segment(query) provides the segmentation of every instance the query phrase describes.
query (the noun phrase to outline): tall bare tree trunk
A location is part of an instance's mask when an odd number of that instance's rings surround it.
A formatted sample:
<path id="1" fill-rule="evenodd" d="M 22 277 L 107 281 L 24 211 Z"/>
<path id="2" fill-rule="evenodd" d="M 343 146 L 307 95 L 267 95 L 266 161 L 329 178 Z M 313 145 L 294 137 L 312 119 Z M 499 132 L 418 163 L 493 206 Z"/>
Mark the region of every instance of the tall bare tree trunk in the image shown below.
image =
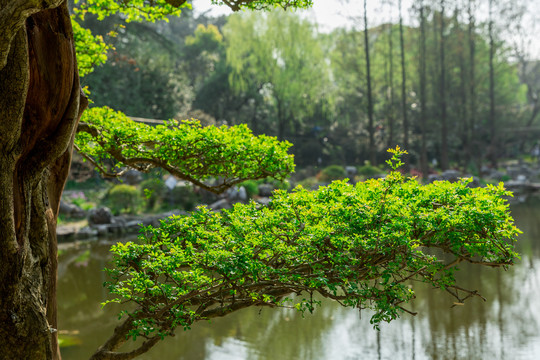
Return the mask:
<path id="1" fill-rule="evenodd" d="M 407 105 L 406 82 L 405 55 L 404 44 L 403 18 L 402 13 L 402 1 L 400 0 L 398 1 L 399 13 L 399 21 L 400 43 L 401 70 L 402 84 L 401 82 L 402 87 L 401 91 L 402 103 L 403 131 L 403 146 L 405 150 L 409 149 L 409 125 L 407 117 Z M 408 172 L 410 165 L 405 158 L 404 170 Z"/>
<path id="2" fill-rule="evenodd" d="M 457 111 L 459 118 L 459 135 L 461 142 L 461 165 L 466 169 L 469 164 L 470 158 L 470 134 L 467 103 L 467 72 L 464 51 L 465 48 L 464 37 L 459 21 L 459 8 L 457 2 L 454 11 L 454 27 L 458 37 L 458 46 L 459 74 L 460 72 L 459 81 L 459 86 L 460 92 L 459 103 L 460 105 Z"/>
<path id="3" fill-rule="evenodd" d="M 488 152 L 488 159 L 493 167 L 497 167 L 497 143 L 496 124 L 495 101 L 495 91 L 494 68 L 494 57 L 495 47 L 493 29 L 493 0 L 489 0 L 489 22 L 488 26 L 489 40 L 489 92 L 490 104 L 489 119 L 488 121 L 490 140 Z"/>
<path id="4" fill-rule="evenodd" d="M 426 118 L 427 114 L 426 83 L 426 28 L 425 9 L 423 1 L 420 5 L 420 62 L 419 66 L 420 88 L 420 116 L 421 138 L 420 163 L 422 174 L 424 179 L 427 179 L 429 172 L 427 161 L 427 151 L 426 147 L 427 137 L 427 125 Z"/>
<path id="5" fill-rule="evenodd" d="M 390 20 L 388 38 L 389 38 L 388 45 L 389 49 L 388 54 L 389 67 L 388 72 L 388 92 L 387 96 L 390 103 L 388 114 L 388 125 L 389 131 L 387 145 L 390 148 L 395 147 L 394 138 L 395 126 L 394 122 L 395 110 L 394 112 L 395 106 L 394 77 L 394 71 L 393 38 L 393 25 Z"/>
<path id="6" fill-rule="evenodd" d="M 468 13 L 468 26 L 469 58 L 469 82 L 468 86 L 469 92 L 469 109 L 468 113 L 469 117 L 470 141 L 469 156 L 475 162 L 477 167 L 479 167 L 479 159 L 478 136 L 476 126 L 476 116 L 477 112 L 476 105 L 476 74 L 475 70 L 476 52 L 476 35 L 475 33 L 476 29 L 474 11 L 474 4 L 475 0 L 469 0 L 467 9 Z"/>
<path id="7" fill-rule="evenodd" d="M 448 169 L 449 165 L 448 152 L 448 137 L 447 114 L 446 89 L 445 48 L 445 37 L 446 39 L 445 30 L 446 32 L 445 23 L 445 0 L 441 0 L 440 3 L 441 10 L 440 15 L 440 79 L 439 88 L 441 119 L 441 169 L 444 170 Z"/>
<path id="8" fill-rule="evenodd" d="M 369 143 L 369 151 L 370 161 L 372 165 L 376 166 L 376 152 L 374 134 L 373 104 L 372 89 L 370 60 L 369 45 L 368 21 L 367 18 L 367 0 L 364 0 L 364 44 L 366 63 L 367 88 L 368 112 L 368 121 Z"/>
<path id="9" fill-rule="evenodd" d="M 0 21 L 0 33 L 6 34 L 8 26 L 16 30 L 14 36 L 9 39 L 8 50 L 0 54 L 0 74 L 0 307 L 0 341 L 1 357 L 7 359 L 59 359 L 57 336 L 56 280 L 57 260 L 56 223 L 61 194 L 68 174 L 75 128 L 86 101 L 81 95 L 70 19 L 66 3 L 50 1 L 18 3 L 19 8 L 9 8 L 14 2 L 0 0 L 0 19 L 7 13 L 9 17 Z M 5 38 L 0 37 L 0 51 L 5 49 Z"/>

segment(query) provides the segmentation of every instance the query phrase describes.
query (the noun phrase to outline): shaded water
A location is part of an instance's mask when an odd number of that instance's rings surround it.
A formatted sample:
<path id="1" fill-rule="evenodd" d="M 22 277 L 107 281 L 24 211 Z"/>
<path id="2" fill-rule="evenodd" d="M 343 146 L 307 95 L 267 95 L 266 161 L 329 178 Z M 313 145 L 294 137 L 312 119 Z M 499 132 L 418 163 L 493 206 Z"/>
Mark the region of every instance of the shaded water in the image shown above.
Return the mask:
<path id="1" fill-rule="evenodd" d="M 420 314 L 415 317 L 404 314 L 402 318 L 381 326 L 381 332 L 375 331 L 369 323 L 370 314 L 340 307 L 335 303 L 327 301 L 311 315 L 307 314 L 304 319 L 295 311 L 284 309 L 248 309 L 208 322 L 196 323 L 190 331 L 178 330 L 176 337 L 165 340 L 139 359 L 180 360 L 252 360 L 401 359 L 540 359 L 540 204 L 528 204 L 513 206 L 512 213 L 518 226 L 524 233 L 520 236 L 517 247 L 522 256 L 518 264 L 507 271 L 463 265 L 458 275 L 461 285 L 467 288 L 480 290 L 487 303 L 478 298 L 466 301 L 465 306 L 450 308 L 454 300 L 450 296 L 428 288 L 416 288 L 417 298 L 409 307 Z M 111 333 L 117 321 L 118 308 L 108 307 L 102 310 L 100 304 L 107 294 L 101 284 L 107 279 L 102 269 L 107 265 L 109 242 L 73 244 L 60 253 L 58 297 L 59 305 L 59 325 L 64 337 L 71 345 L 62 349 L 63 360 L 86 359 Z"/>

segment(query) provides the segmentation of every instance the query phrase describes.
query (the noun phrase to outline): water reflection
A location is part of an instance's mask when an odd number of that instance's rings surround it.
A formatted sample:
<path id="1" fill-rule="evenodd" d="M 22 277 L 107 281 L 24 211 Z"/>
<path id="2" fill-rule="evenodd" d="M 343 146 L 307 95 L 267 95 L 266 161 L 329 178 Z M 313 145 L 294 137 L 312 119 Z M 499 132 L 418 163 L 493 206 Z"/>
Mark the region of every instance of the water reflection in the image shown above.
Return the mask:
<path id="1" fill-rule="evenodd" d="M 452 308 L 453 298 L 426 287 L 416 287 L 418 298 L 408 307 L 420 314 L 416 317 L 404 315 L 402 319 L 381 326 L 380 333 L 375 331 L 369 323 L 370 314 L 342 308 L 328 301 L 312 315 L 308 314 L 304 318 L 294 310 L 248 309 L 208 323 L 197 323 L 190 332 L 179 330 L 176 337 L 168 339 L 140 359 L 221 360 L 376 359 L 524 359 L 537 359 L 540 352 L 540 219 L 540 205 L 529 203 L 513 207 L 512 212 L 517 224 L 524 232 L 517 246 L 523 257 L 519 264 L 506 271 L 462 265 L 459 275 L 460 283 L 467 288 L 480 290 L 487 302 L 477 298 L 468 301 L 465 305 Z M 106 297 L 105 291 L 101 285 L 107 277 L 102 270 L 107 264 L 109 243 L 74 244 L 60 253 L 59 280 L 59 326 L 65 337 L 75 345 L 63 348 L 63 359 L 86 359 L 109 335 L 116 322 L 118 309 L 110 305 L 102 310 L 100 304 Z"/>

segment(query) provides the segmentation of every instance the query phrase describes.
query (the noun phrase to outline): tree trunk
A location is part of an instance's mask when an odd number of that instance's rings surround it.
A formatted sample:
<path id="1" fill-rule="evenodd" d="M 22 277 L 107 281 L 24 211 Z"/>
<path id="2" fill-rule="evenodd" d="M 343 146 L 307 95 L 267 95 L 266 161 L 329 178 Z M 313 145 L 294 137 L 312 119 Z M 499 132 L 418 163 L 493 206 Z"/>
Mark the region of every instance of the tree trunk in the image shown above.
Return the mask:
<path id="1" fill-rule="evenodd" d="M 401 83 L 402 87 L 401 91 L 402 99 L 402 106 L 403 128 L 403 146 L 405 150 L 409 150 L 409 126 L 407 116 L 407 105 L 406 98 L 407 100 L 406 87 L 406 79 L 405 58 L 403 25 L 402 6 L 402 2 L 403 1 L 399 0 L 398 7 L 399 5 L 399 22 L 400 44 L 401 69 L 402 81 Z M 405 157 L 405 163 L 403 167 L 404 171 L 409 171 L 410 165 Z"/>
<path id="2" fill-rule="evenodd" d="M 480 170 L 478 153 L 479 155 L 479 152 L 476 123 L 476 116 L 477 112 L 476 105 L 476 74 L 475 70 L 476 46 L 476 35 L 475 33 L 476 29 L 474 13 L 474 0 L 469 0 L 468 5 L 468 16 L 469 20 L 468 27 L 469 55 L 469 102 L 469 112 L 468 110 L 470 135 L 469 142 L 469 150 L 470 152 L 468 157 L 476 163 L 478 170 Z"/>
<path id="3" fill-rule="evenodd" d="M 461 165 L 466 171 L 469 164 L 470 158 L 470 133 L 468 117 L 466 79 L 467 75 L 466 70 L 466 66 L 464 52 L 465 46 L 463 33 L 460 27 L 459 18 L 459 8 L 457 3 L 454 12 L 454 27 L 458 33 L 458 41 L 459 75 L 459 87 L 460 91 L 459 104 L 457 111 L 459 118 L 460 129 L 459 136 L 461 140 L 462 147 L 461 154 Z"/>
<path id="4" fill-rule="evenodd" d="M 419 66 L 420 88 L 420 116 L 421 138 L 420 163 L 423 178 L 427 180 L 429 173 L 427 158 L 427 151 L 426 147 L 427 139 L 427 123 L 426 119 L 427 115 L 426 82 L 426 23 L 424 2 L 422 2 L 419 9 L 420 15 L 420 62 Z"/>
<path id="5" fill-rule="evenodd" d="M 367 86 L 368 114 L 368 121 L 369 143 L 369 153 L 370 161 L 371 165 L 376 166 L 376 152 L 374 134 L 373 104 L 370 61 L 369 44 L 368 24 L 367 17 L 367 0 L 364 0 L 364 44 L 366 63 Z"/>
<path id="6" fill-rule="evenodd" d="M 445 30 L 445 1 L 441 0 L 440 3 L 441 8 L 440 19 L 440 77 L 439 90 L 440 94 L 441 124 L 441 170 L 447 170 L 449 166 L 448 147 L 447 111 L 446 95 L 446 91 L 445 46 Z"/>
<path id="7" fill-rule="evenodd" d="M 390 103 L 390 108 L 388 114 L 388 122 L 389 132 L 387 146 L 391 148 L 395 147 L 394 140 L 394 109 L 395 105 L 394 84 L 394 70 L 393 47 L 393 28 L 392 21 L 390 21 L 389 28 L 389 44 L 388 42 L 389 50 L 388 56 L 389 58 L 389 79 L 388 81 L 389 85 L 388 89 L 389 89 L 388 99 Z"/>
<path id="8" fill-rule="evenodd" d="M 87 101 L 81 95 L 70 19 L 66 3 L 59 4 L 45 1 L 35 5 L 29 1 L 24 6 L 35 6 L 27 12 L 15 14 L 27 20 L 14 25 L 19 27 L 10 41 L 4 67 L 0 64 L 0 166 L 0 346 L 4 359 L 60 359 L 57 336 L 56 283 L 57 259 L 56 226 L 60 198 L 69 170 L 75 127 Z M 0 0 L 0 16 L 4 15 L 11 3 Z M 0 23 L 0 33 L 4 24 Z"/>
<path id="9" fill-rule="evenodd" d="M 497 143 L 495 127 L 496 123 L 495 105 L 495 92 L 494 69 L 494 55 L 495 49 L 493 29 L 493 0 L 489 0 L 489 22 L 488 26 L 489 40 L 489 95 L 490 101 L 489 122 L 489 128 L 490 140 L 488 152 L 488 159 L 493 167 L 497 167 L 497 150 L 496 152 Z"/>

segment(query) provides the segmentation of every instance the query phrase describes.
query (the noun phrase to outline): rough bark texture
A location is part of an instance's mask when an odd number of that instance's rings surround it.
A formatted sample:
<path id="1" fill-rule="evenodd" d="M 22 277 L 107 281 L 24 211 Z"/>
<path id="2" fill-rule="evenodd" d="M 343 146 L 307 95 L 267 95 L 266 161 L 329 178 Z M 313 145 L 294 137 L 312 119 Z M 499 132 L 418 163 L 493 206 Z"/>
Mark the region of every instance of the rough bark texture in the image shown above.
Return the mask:
<path id="1" fill-rule="evenodd" d="M 33 4 L 28 0 L 29 8 L 22 16 L 27 16 L 26 21 L 15 23 L 16 33 L 6 45 L 6 39 L 1 39 L 3 49 L 8 49 L 4 67 L 0 64 L 0 339 L 1 357 L 7 359 L 59 359 L 57 338 L 56 307 L 56 222 L 60 198 L 69 169 L 75 127 L 86 102 L 81 105 L 81 97 L 70 18 L 65 2 L 58 7 L 49 9 L 59 4 L 52 1 Z M 0 15 L 4 15 L 10 1 L 0 0 Z"/>

